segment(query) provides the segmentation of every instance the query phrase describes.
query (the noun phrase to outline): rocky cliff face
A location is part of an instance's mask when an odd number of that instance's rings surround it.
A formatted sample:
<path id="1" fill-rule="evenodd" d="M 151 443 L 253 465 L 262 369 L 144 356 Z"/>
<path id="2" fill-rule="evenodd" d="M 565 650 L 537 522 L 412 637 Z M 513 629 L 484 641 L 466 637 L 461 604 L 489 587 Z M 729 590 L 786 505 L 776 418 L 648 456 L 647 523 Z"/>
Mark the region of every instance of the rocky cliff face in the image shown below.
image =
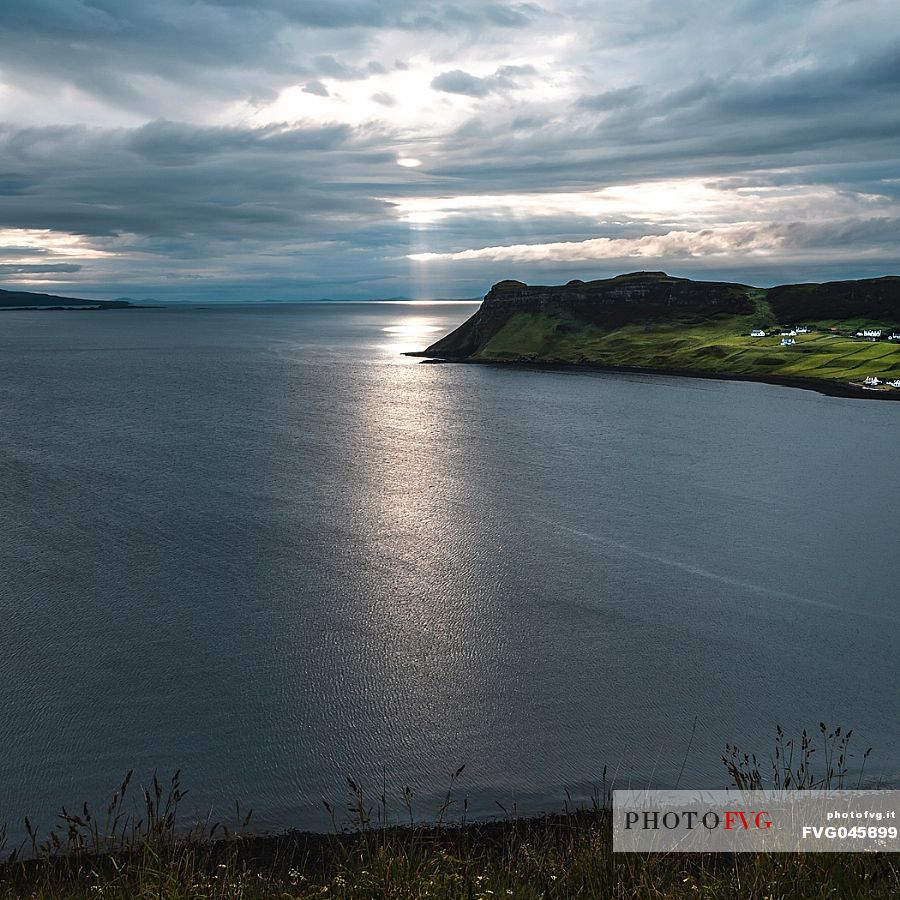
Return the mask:
<path id="1" fill-rule="evenodd" d="M 818 319 L 864 318 L 877 320 L 882 319 L 891 324 L 900 321 L 900 276 L 886 276 L 879 278 L 809 284 L 784 285 L 768 289 L 767 298 L 777 319 L 785 322 Z"/>
<path id="2" fill-rule="evenodd" d="M 459 328 L 427 349 L 422 355 L 443 358 L 464 358 L 479 352 L 516 313 L 544 314 L 557 318 L 563 327 L 578 328 L 588 324 L 595 324 L 610 329 L 635 321 L 665 318 L 675 312 L 708 315 L 716 313 L 749 314 L 754 307 L 747 293 L 752 289 L 740 284 L 694 281 L 672 277 L 660 272 L 639 272 L 591 282 L 573 281 L 561 286 L 530 286 L 517 281 L 503 281 L 493 286 L 477 312 Z"/>

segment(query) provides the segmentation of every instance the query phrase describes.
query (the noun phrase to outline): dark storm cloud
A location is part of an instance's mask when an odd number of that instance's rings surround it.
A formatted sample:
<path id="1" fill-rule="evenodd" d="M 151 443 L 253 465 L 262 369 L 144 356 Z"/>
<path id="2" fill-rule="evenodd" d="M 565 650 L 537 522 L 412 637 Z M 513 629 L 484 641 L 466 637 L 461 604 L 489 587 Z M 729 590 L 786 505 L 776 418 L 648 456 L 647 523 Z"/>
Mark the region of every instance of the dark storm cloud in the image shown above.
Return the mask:
<path id="1" fill-rule="evenodd" d="M 864 128 L 889 133 L 896 118 L 891 116 L 886 122 L 872 113 L 888 110 L 894 103 L 900 82 L 900 45 L 895 45 L 881 51 L 874 57 L 839 66 L 820 65 L 799 70 L 788 75 L 769 75 L 763 72 L 755 78 L 704 79 L 680 90 L 660 95 L 650 104 L 658 114 L 692 112 L 698 121 L 713 123 L 724 117 L 757 125 L 777 120 L 816 120 L 821 130 L 832 128 L 831 115 L 851 115 L 856 129 Z"/>
<path id="2" fill-rule="evenodd" d="M 807 248 L 825 247 L 830 248 L 854 248 L 863 250 L 900 244 L 900 217 L 878 217 L 869 219 L 853 219 L 822 223 L 797 222 L 781 226 L 780 232 L 786 241 L 792 246 Z"/>
<path id="3" fill-rule="evenodd" d="M 210 161 L 216 158 L 245 153 L 271 153 L 314 151 L 335 151 L 352 144 L 353 131 L 349 126 L 338 124 L 323 126 L 289 127 L 278 125 L 252 129 L 237 127 L 201 127 L 166 121 L 156 121 L 129 131 L 122 137 L 124 148 L 140 155 L 144 158 L 162 163 L 183 162 L 201 160 Z M 43 136 L 31 132 L 37 141 Z"/>
<path id="4" fill-rule="evenodd" d="M 37 229 L 53 228 L 79 234 L 108 235 L 123 233 L 162 236 L 184 235 L 197 239 L 235 238 L 254 228 L 257 237 L 284 234 L 282 228 L 306 226 L 332 216 L 345 220 L 377 214 L 384 204 L 359 194 L 354 186 L 343 187 L 333 175 L 338 168 L 344 177 L 370 171 L 371 167 L 393 159 L 379 149 L 375 138 L 354 134 L 348 126 L 296 128 L 272 127 L 252 129 L 199 127 L 167 122 L 155 122 L 134 130 L 105 130 L 74 127 L 0 131 L 0 166 L 13 168 L 27 184 L 26 190 L 5 197 L 0 205 L 0 227 Z"/>
<path id="5" fill-rule="evenodd" d="M 367 72 L 357 68 L 348 66 L 338 60 L 332 55 L 325 55 L 314 56 L 313 63 L 316 71 L 319 75 L 345 81 L 360 80 L 367 77 Z"/>
<path id="6" fill-rule="evenodd" d="M 401 0 L 323 0 L 299 3 L 294 0 L 264 0 L 257 2 L 250 0 L 212 0 L 210 5 L 239 10 L 262 7 L 278 13 L 293 22 L 316 28 L 336 29 L 361 26 L 413 28 L 420 27 L 444 27 L 451 22 L 486 23 L 512 28 L 525 26 L 528 22 L 530 14 L 538 8 L 532 3 L 489 3 L 467 2 L 445 3 L 412 3 Z"/>
<path id="7" fill-rule="evenodd" d="M 75 264 L 49 264 L 45 265 L 35 264 L 0 264 L 0 275 L 19 274 L 56 273 L 73 273 L 81 271 L 82 266 Z"/>
<path id="8" fill-rule="evenodd" d="M 307 93 L 323 97 L 327 97 L 331 95 L 327 88 L 320 80 L 312 80 L 305 84 L 302 90 Z"/>
<path id="9" fill-rule="evenodd" d="M 438 91 L 475 97 L 483 97 L 495 92 L 512 89 L 518 86 L 520 76 L 530 76 L 536 74 L 535 67 L 528 65 L 508 66 L 499 67 L 491 76 L 478 77 L 461 70 L 453 70 L 442 73 L 432 80 L 431 87 Z"/>
<path id="10" fill-rule="evenodd" d="M 484 97 L 494 89 L 490 79 L 477 77 L 461 70 L 452 70 L 438 75 L 432 80 L 431 85 L 435 90 L 475 97 Z"/>
<path id="11" fill-rule="evenodd" d="M 601 112 L 618 109 L 634 103 L 640 99 L 644 92 L 640 86 L 632 86 L 621 88 L 584 96 L 578 99 L 577 105 L 583 109 Z"/>
<path id="12" fill-rule="evenodd" d="M 20 258 L 24 256 L 34 257 L 35 256 L 45 256 L 51 252 L 44 248 L 40 248 L 24 245 L 8 244 L 4 245 L 0 244 L 0 258 Z"/>

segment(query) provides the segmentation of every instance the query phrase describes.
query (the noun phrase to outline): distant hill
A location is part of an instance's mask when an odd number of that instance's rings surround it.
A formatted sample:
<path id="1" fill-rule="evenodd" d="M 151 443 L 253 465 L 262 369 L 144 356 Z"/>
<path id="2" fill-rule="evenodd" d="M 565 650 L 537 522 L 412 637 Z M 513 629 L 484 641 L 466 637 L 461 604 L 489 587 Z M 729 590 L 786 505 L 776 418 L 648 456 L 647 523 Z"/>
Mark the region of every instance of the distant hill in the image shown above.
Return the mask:
<path id="1" fill-rule="evenodd" d="M 663 272 L 635 272 L 604 280 L 570 282 L 559 286 L 531 286 L 511 279 L 493 285 L 475 314 L 454 331 L 416 355 L 444 361 L 609 367 L 790 383 L 834 392 L 859 392 L 866 379 L 878 379 L 875 392 L 866 393 L 900 400 L 900 389 L 884 382 L 900 380 L 900 277 L 759 288 L 737 283 L 697 281 L 670 276 Z"/>
<path id="2" fill-rule="evenodd" d="M 125 308 L 133 306 L 131 302 L 123 299 L 108 301 L 92 300 L 59 296 L 50 294 L 19 291 L 11 291 L 0 289 L 0 309 L 61 307 L 80 308 Z"/>

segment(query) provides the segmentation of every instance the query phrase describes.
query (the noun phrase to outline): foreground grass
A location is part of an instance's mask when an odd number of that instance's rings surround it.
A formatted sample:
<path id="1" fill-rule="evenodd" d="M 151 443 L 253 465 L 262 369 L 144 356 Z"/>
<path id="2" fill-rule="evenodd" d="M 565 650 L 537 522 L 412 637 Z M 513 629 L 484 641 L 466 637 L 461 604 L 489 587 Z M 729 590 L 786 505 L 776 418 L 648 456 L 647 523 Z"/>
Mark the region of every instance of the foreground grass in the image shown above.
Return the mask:
<path id="1" fill-rule="evenodd" d="M 393 828 L 327 838 L 299 835 L 261 841 L 245 840 L 198 845 L 148 844 L 132 855 L 11 865 L 0 880 L 0 898 L 212 898 L 481 898 L 725 898 L 886 898 L 899 896 L 900 878 L 895 857 L 860 854 L 693 856 L 612 855 L 609 813 L 599 810 L 537 820 L 448 828 Z"/>
<path id="2" fill-rule="evenodd" d="M 808 900 L 900 897 L 900 863 L 896 854 L 613 854 L 608 793 L 601 794 L 589 807 L 541 817 L 486 822 L 446 824 L 455 807 L 452 796 L 457 770 L 435 824 L 372 826 L 387 819 L 387 802 L 379 796 L 373 805 L 359 785 L 350 779 L 345 823 L 331 834 L 289 833 L 268 837 L 237 836 L 208 822 L 185 833 L 177 824 L 177 807 L 184 795 L 177 772 L 165 789 L 156 778 L 141 793 L 141 813 L 125 813 L 130 774 L 114 794 L 100 822 L 84 807 L 76 813 L 62 811 L 60 827 L 42 840 L 28 823 L 29 842 L 0 866 L 0 899 L 69 900 L 141 898 L 167 900 L 294 898 L 423 898 L 479 900 L 558 898 L 742 898 Z M 796 746 L 779 729 L 769 771 L 765 775 L 755 757 L 729 746 L 723 760 L 736 787 L 817 788 L 849 787 L 850 733 L 822 726 L 815 740 L 805 732 Z M 813 761 L 818 748 L 825 769 L 818 775 Z M 249 818 L 238 815 L 238 826 L 246 827 Z M 867 750 L 856 778 L 862 780 Z"/>
<path id="3" fill-rule="evenodd" d="M 900 378 L 900 342 L 868 342 L 851 336 L 858 328 L 884 326 L 860 320 L 810 322 L 813 332 L 796 336 L 796 345 L 782 348 L 778 332 L 764 338 L 750 338 L 749 333 L 758 320 L 754 317 L 724 316 L 696 317 L 628 325 L 607 331 L 593 325 L 570 323 L 555 316 L 520 313 L 512 317 L 478 354 L 478 359 L 503 361 L 531 357 L 546 362 L 626 366 L 764 377 L 810 378 L 844 383 L 861 381 L 870 374 L 883 380 Z"/>

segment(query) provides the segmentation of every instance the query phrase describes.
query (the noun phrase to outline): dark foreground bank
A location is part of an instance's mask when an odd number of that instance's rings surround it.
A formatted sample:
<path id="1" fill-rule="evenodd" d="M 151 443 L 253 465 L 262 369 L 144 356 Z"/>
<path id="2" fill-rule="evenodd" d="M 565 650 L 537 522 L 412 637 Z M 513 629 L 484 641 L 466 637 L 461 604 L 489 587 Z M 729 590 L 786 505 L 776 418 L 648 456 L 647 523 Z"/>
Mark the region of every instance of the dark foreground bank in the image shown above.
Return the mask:
<path id="1" fill-rule="evenodd" d="M 597 809 L 541 818 L 445 827 L 368 828 L 354 834 L 287 834 L 275 837 L 175 844 L 160 837 L 131 852 L 8 864 L 0 876 L 0 898 L 306 898 L 588 898 L 820 898 L 892 898 L 900 894 L 900 873 L 896 856 L 860 854 L 644 856 L 612 853 L 610 813 Z"/>
<path id="2" fill-rule="evenodd" d="M 27 838 L 0 867 L 0 898 L 129 898 L 250 900 L 254 898 L 480 898 L 737 898 L 811 900 L 897 897 L 900 893 L 900 863 L 896 854 L 613 854 L 612 846 L 611 786 L 604 781 L 589 806 L 573 809 L 566 803 L 560 813 L 523 819 L 498 804 L 498 821 L 467 822 L 468 801 L 458 788 L 462 768 L 452 774 L 444 803 L 429 824 L 414 824 L 410 792 L 394 804 L 378 789 L 371 796 L 350 777 L 346 804 L 341 810 L 325 803 L 334 823 L 333 834 L 290 832 L 269 836 L 243 836 L 252 817 L 236 807 L 231 827 L 207 820 L 186 831 L 177 814 L 184 795 L 178 773 L 164 786 L 154 775 L 147 788 L 132 787 L 130 773 L 96 817 L 87 807 L 59 814 L 60 823 L 43 837 L 26 821 Z M 796 745 L 779 729 L 770 767 L 762 766 L 755 756 L 730 745 L 722 758 L 735 788 L 836 789 L 860 786 L 870 750 L 857 757 L 849 751 L 851 733 L 820 725 L 818 734 L 803 733 Z M 139 802 L 133 807 L 125 800 L 136 795 Z M 856 758 L 855 773 L 851 774 L 849 760 Z"/>

